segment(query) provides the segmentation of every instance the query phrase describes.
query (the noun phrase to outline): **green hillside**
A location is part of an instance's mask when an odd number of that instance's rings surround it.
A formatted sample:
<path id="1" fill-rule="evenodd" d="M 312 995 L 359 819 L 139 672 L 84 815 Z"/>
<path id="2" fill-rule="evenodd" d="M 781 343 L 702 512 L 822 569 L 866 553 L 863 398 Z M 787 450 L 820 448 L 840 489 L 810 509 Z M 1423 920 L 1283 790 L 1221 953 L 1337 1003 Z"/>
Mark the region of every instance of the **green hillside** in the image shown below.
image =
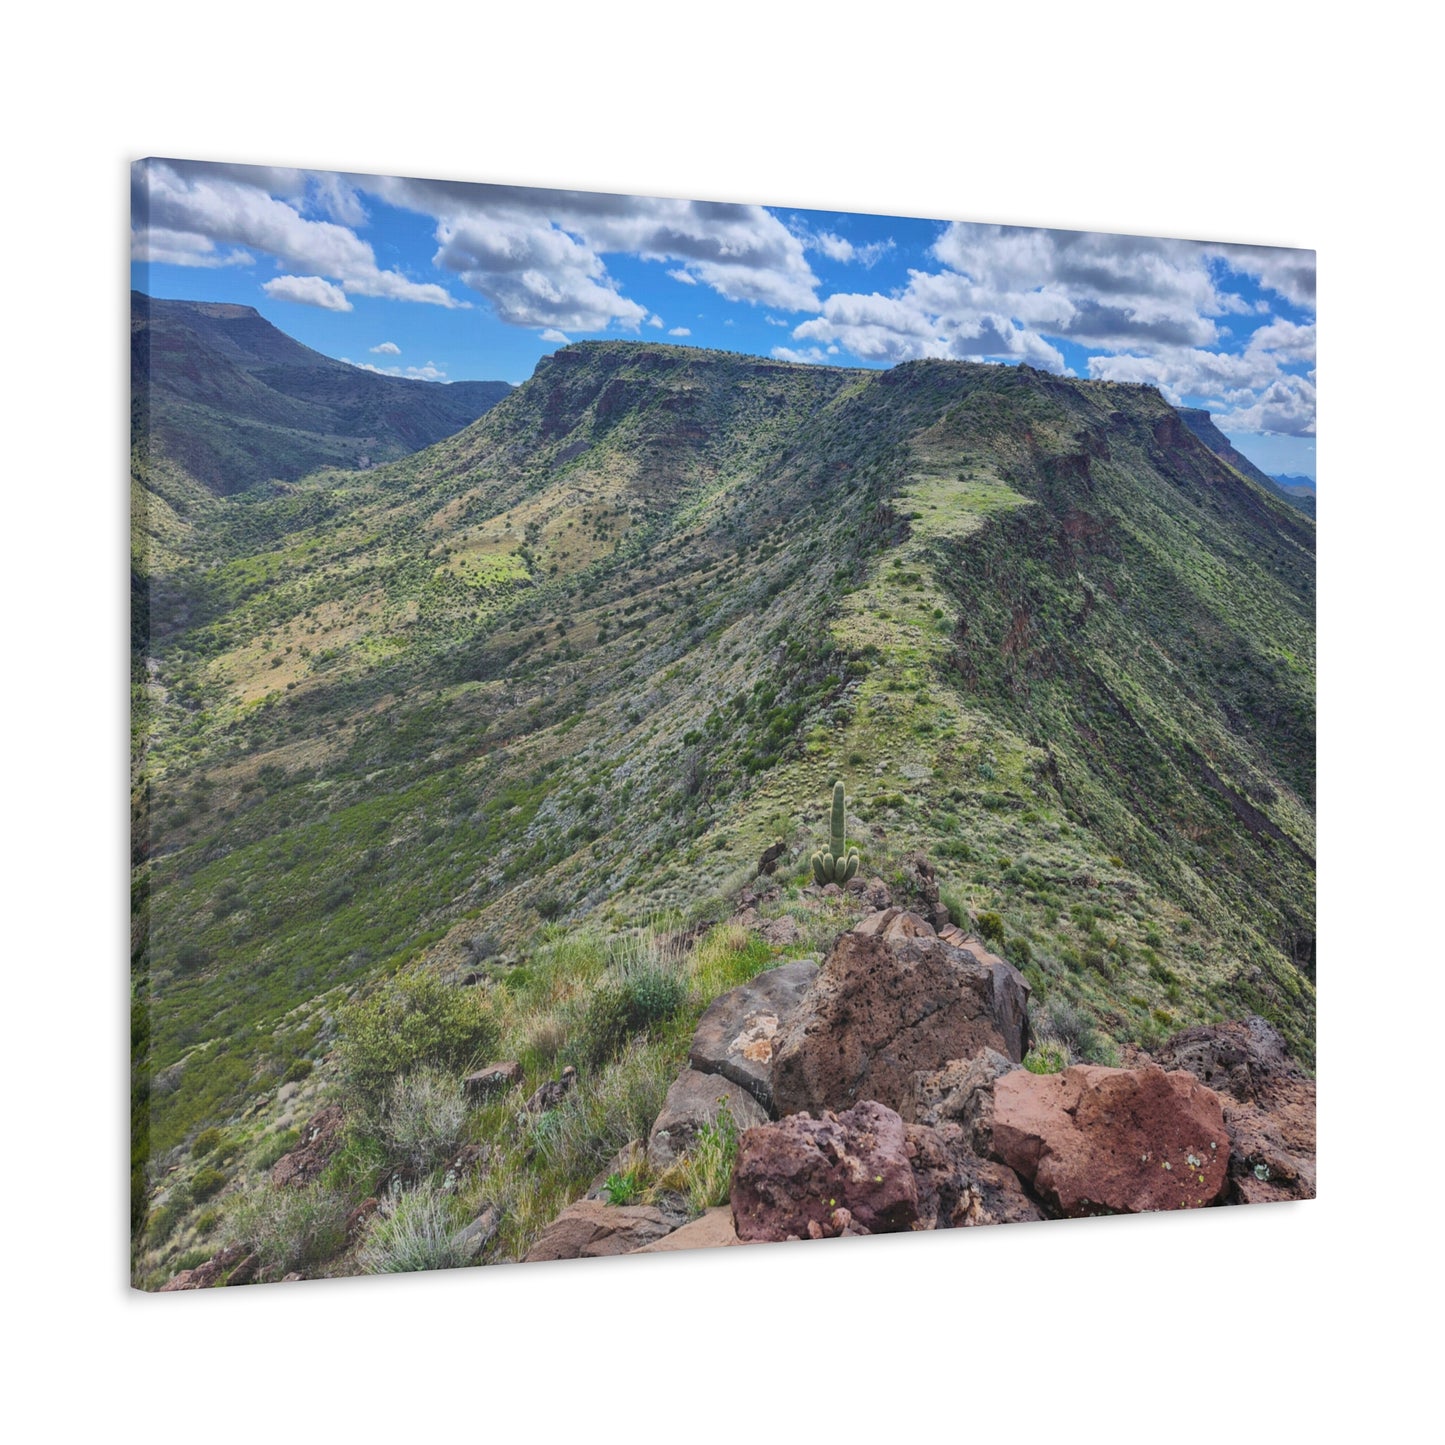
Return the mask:
<path id="1" fill-rule="evenodd" d="M 920 362 L 871 373 L 666 346 L 588 342 L 559 351 L 475 424 L 423 451 L 366 471 L 317 470 L 282 487 L 186 494 L 139 590 L 135 695 L 135 920 L 138 1047 L 150 1149 L 159 1160 L 273 1092 L 297 1058 L 323 1053 L 345 993 L 420 954 L 445 971 L 492 951 L 525 965 L 544 925 L 612 930 L 660 916 L 721 918 L 775 836 L 805 868 L 835 776 L 847 779 L 864 873 L 894 876 L 914 849 L 930 856 L 955 911 L 995 914 L 1042 1007 L 1052 1000 L 1090 1019 L 1103 1055 L 1227 1013 L 1264 1012 L 1306 1060 L 1313 1057 L 1314 983 L 1292 960 L 1309 954 L 1314 932 L 1314 522 L 1216 456 L 1152 389 L 970 363 Z M 154 493 L 184 484 L 151 460 Z"/>

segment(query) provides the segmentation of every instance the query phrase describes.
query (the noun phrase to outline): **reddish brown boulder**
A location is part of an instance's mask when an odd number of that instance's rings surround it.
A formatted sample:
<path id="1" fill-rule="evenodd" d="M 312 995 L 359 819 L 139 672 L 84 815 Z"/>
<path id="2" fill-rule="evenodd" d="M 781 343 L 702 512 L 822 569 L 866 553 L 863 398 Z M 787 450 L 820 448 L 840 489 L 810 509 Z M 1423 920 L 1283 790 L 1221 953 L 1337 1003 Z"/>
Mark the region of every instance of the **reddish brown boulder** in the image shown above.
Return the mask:
<path id="1" fill-rule="evenodd" d="M 1187 1029 L 1171 1038 L 1157 1056 L 1168 1066 L 1188 1069 L 1221 1093 L 1231 1146 L 1230 1163 L 1234 1199 L 1241 1203 L 1278 1202 L 1316 1197 L 1315 1084 L 1289 1056 L 1282 1037 L 1263 1019 L 1252 1017 L 1242 1021 Z"/>
<path id="2" fill-rule="evenodd" d="M 957 1124 L 945 1122 L 934 1127 L 912 1124 L 906 1127 L 907 1146 L 918 1190 L 920 1219 L 916 1229 L 934 1229 L 1038 1221 L 1044 1217 L 1026 1194 L 1016 1174 L 1005 1165 L 980 1157 L 970 1148 L 965 1131 Z"/>
<path id="3" fill-rule="evenodd" d="M 227 1287 L 248 1285 L 255 1282 L 260 1269 L 260 1257 L 253 1252 L 245 1255 L 230 1272 L 225 1281 Z"/>
<path id="4" fill-rule="evenodd" d="M 524 1262 L 611 1256 L 630 1253 L 665 1236 L 676 1224 L 655 1207 L 639 1205 L 613 1206 L 585 1198 L 569 1206 L 546 1228 L 524 1257 Z"/>
<path id="5" fill-rule="evenodd" d="M 764 973 L 716 998 L 701 1017 L 693 1039 L 689 1059 L 690 1067 L 698 1072 L 721 1075 L 745 1088 L 767 1112 L 773 1113 L 771 1075 L 776 1036 L 795 1014 L 818 971 L 817 964 L 801 960 Z"/>
<path id="6" fill-rule="evenodd" d="M 644 1246 L 633 1252 L 639 1254 L 670 1252 L 697 1248 L 734 1247 L 744 1243 L 737 1236 L 731 1209 L 726 1205 L 708 1210 L 701 1216 L 653 1243 Z"/>
<path id="7" fill-rule="evenodd" d="M 1132 1070 L 1077 1065 L 1055 1075 L 1036 1075 L 1021 1069 L 1002 1076 L 994 1087 L 993 1153 L 1010 1167 L 1061 1215 L 1075 1216 L 1199 1207 L 1219 1202 L 1228 1190 L 1229 1143 L 1220 1098 L 1191 1074 L 1150 1068 Z"/>
<path id="8" fill-rule="evenodd" d="M 779 1032 L 772 1061 L 772 1090 L 776 1114 L 847 1108 L 862 1099 L 873 1099 L 899 1110 L 911 1107 L 914 1074 L 933 1071 L 991 1048 L 1018 1063 L 1027 1047 L 1027 982 L 1006 964 L 989 965 L 937 938 L 928 922 L 916 915 L 889 909 L 866 918 L 857 928 L 840 936 L 790 1024 Z"/>
<path id="9" fill-rule="evenodd" d="M 271 1182 L 278 1186 L 293 1185 L 299 1187 L 310 1183 L 322 1173 L 340 1146 L 343 1115 L 339 1105 L 330 1105 L 313 1115 L 302 1131 L 300 1144 L 275 1162 L 270 1172 Z"/>
<path id="10" fill-rule="evenodd" d="M 354 1244 L 362 1235 L 379 1207 L 380 1201 L 374 1197 L 369 1197 L 349 1211 L 345 1223 L 346 1238 L 349 1244 Z"/>
<path id="11" fill-rule="evenodd" d="M 893 1110 L 873 1101 L 864 1101 L 843 1114 L 826 1113 L 816 1120 L 803 1113 L 748 1130 L 742 1137 L 733 1176 L 731 1206 L 740 1241 L 816 1238 L 843 1232 L 878 1233 L 912 1230 L 918 1221 L 918 1192 L 907 1151 L 903 1122 Z M 849 1221 L 834 1219 L 837 1210 L 848 1210 Z"/>
<path id="12" fill-rule="evenodd" d="M 470 1100 L 479 1101 L 505 1092 L 522 1081 L 523 1073 L 520 1063 L 513 1061 L 502 1061 L 489 1064 L 484 1068 L 466 1076 L 463 1081 L 464 1092 Z"/>
<path id="13" fill-rule="evenodd" d="M 213 1287 L 223 1283 L 227 1275 L 249 1256 L 247 1247 L 243 1244 L 234 1243 L 226 1246 L 212 1259 L 190 1269 L 182 1271 L 161 1286 L 159 1292 L 174 1292 Z"/>

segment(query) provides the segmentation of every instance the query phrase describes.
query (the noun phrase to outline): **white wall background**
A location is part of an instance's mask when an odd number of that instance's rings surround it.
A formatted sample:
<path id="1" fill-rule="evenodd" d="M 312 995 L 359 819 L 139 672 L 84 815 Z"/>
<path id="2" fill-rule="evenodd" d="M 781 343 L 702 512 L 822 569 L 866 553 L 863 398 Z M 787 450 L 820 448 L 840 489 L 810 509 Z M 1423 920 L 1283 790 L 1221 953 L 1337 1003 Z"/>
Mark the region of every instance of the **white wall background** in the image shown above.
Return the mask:
<path id="1" fill-rule="evenodd" d="M 1426 1073 L 1439 1059 L 1435 694 L 1440 291 L 1431 212 L 1440 176 L 1429 45 L 1403 6 L 1375 5 L 1344 24 L 1305 4 L 937 6 L 905 2 L 856 10 L 738 0 L 726 6 L 554 4 L 546 7 L 185 5 L 27 11 L 8 21 L 5 393 L 6 887 L 6 1288 L 10 1421 L 19 1440 L 447 1437 L 543 1440 L 968 1438 L 1093 1439 L 1395 1436 L 1422 1404 L 1438 1342 L 1437 1137 Z M 151 153 L 1317 247 L 1321 301 L 1321 1192 L 1312 1205 L 771 1250 L 145 1299 L 125 1290 L 124 1189 L 126 165 Z"/>

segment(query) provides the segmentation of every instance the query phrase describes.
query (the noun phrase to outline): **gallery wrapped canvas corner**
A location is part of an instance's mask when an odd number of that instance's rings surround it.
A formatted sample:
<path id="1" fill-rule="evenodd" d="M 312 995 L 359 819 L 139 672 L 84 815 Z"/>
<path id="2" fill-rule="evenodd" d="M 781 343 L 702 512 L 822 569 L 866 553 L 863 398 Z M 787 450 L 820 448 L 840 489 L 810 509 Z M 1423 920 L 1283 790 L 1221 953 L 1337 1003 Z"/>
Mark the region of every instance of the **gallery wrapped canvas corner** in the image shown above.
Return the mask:
<path id="1" fill-rule="evenodd" d="M 152 158 L 132 168 L 132 1268 L 136 1287 L 163 1291 L 721 1247 L 943 1230 L 1309 1199 L 1315 1183 L 1315 266 L 1310 250 Z"/>

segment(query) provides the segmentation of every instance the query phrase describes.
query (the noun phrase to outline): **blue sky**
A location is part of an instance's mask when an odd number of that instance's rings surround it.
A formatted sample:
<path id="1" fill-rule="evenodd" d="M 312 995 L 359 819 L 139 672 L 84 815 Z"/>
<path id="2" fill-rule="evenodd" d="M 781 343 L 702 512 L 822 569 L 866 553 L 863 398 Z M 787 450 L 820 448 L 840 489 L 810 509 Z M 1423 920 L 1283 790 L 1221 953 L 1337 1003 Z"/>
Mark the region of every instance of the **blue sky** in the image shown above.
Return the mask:
<path id="1" fill-rule="evenodd" d="M 155 296 L 243 303 L 315 350 L 365 367 L 440 382 L 468 379 L 526 380 L 540 357 L 573 340 L 613 336 L 718 348 L 831 365 L 881 367 L 924 356 L 1027 363 L 1063 374 L 1153 383 L 1174 403 L 1206 407 L 1239 449 L 1269 473 L 1315 474 L 1315 256 L 1309 251 L 755 206 L 166 160 L 138 161 L 133 172 L 132 285 Z"/>

